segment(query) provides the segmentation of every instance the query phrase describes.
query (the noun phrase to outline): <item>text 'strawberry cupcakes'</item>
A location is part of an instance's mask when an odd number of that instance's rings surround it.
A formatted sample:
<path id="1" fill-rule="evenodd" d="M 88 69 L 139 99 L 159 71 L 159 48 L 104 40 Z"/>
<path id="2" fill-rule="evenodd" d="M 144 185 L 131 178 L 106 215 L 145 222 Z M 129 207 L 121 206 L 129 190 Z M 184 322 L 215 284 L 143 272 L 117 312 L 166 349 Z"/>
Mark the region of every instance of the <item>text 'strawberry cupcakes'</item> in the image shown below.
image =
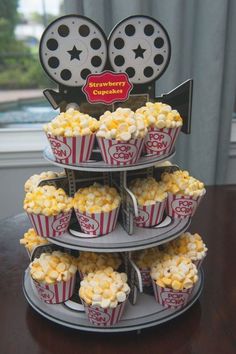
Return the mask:
<path id="1" fill-rule="evenodd" d="M 189 175 L 190 174 L 186 171 L 179 170 L 172 173 L 163 173 L 161 177 L 162 181 L 165 185 L 168 193 L 167 204 L 167 214 L 174 218 L 181 218 L 192 217 L 196 211 L 199 204 L 206 192 L 204 187 L 204 183 Z"/>
<path id="2" fill-rule="evenodd" d="M 24 210 L 26 211 L 34 229 L 39 236 L 46 237 L 56 237 L 60 236 L 65 233 L 68 228 L 71 216 L 72 210 L 72 198 L 68 197 L 63 189 L 57 189 L 53 186 L 44 186 L 35 188 L 32 192 L 28 192 L 25 197 L 24 204 Z"/>
<path id="3" fill-rule="evenodd" d="M 152 177 L 145 178 L 138 178 L 130 182 L 129 188 L 136 198 L 138 205 L 138 217 L 133 218 L 137 227 L 149 227 L 154 226 L 158 224 L 163 220 L 163 216 L 166 205 L 167 195 L 164 184 L 163 183 L 159 183 Z"/>
<path id="4" fill-rule="evenodd" d="M 147 132 L 144 122 L 142 118 L 136 118 L 134 112 L 127 108 L 119 108 L 114 112 L 106 111 L 100 118 L 99 122 L 100 124 L 99 129 L 96 134 L 98 142 L 104 162 L 111 165 L 133 165 L 139 158 L 143 148 L 144 138 Z"/>
<path id="5" fill-rule="evenodd" d="M 196 266 L 192 263 L 190 259 L 182 256 L 173 256 L 166 260 L 162 259 L 157 260 L 152 266 L 151 272 L 151 276 L 153 280 L 153 286 L 155 298 L 158 303 L 165 307 L 179 309 L 185 306 L 188 302 L 194 286 L 198 279 L 198 274 Z"/>
<path id="6" fill-rule="evenodd" d="M 147 249 L 133 252 L 132 257 L 133 260 L 138 267 L 139 268 L 142 280 L 143 287 L 147 287 L 152 285 L 152 281 L 150 273 L 152 265 L 159 257 L 160 253 L 158 247 L 154 247 Z"/>
<path id="7" fill-rule="evenodd" d="M 80 252 L 79 258 L 78 261 L 78 269 L 81 279 L 82 279 L 89 273 L 99 270 L 103 270 L 108 267 L 110 267 L 115 270 L 118 270 L 122 262 L 120 257 L 118 253 L 106 253 L 84 252 Z"/>
<path id="8" fill-rule="evenodd" d="M 208 250 L 200 235 L 196 233 L 192 234 L 188 232 L 184 233 L 174 240 L 169 242 L 165 248 L 165 252 L 169 254 L 176 255 L 181 255 L 185 257 L 190 258 L 192 262 L 196 265 L 197 269 L 199 269 L 203 261 L 206 256 Z"/>
<path id="9" fill-rule="evenodd" d="M 29 256 L 30 259 L 35 248 L 39 246 L 49 244 L 48 240 L 45 238 L 38 235 L 37 234 L 33 228 L 31 228 L 23 235 L 25 236 L 21 239 L 20 240 L 20 244 L 24 245 Z"/>
<path id="10" fill-rule="evenodd" d="M 143 118 L 148 129 L 148 132 L 145 138 L 144 147 L 144 151 L 146 154 L 157 155 L 167 155 L 173 150 L 174 146 L 183 124 L 183 120 L 177 110 L 172 110 L 171 106 L 164 103 L 159 102 L 153 103 L 148 101 L 145 106 L 136 110 L 137 117 L 143 117 Z"/>
<path id="11" fill-rule="evenodd" d="M 36 188 L 37 188 L 39 183 L 44 180 L 52 179 L 65 176 L 65 172 L 60 172 L 60 173 L 52 171 L 46 171 L 39 174 L 32 175 L 25 183 L 24 188 L 25 192 L 31 192 Z"/>
<path id="12" fill-rule="evenodd" d="M 76 165 L 88 161 L 90 158 L 95 138 L 95 132 L 97 131 L 99 124 L 97 120 L 72 108 L 70 108 L 65 112 L 61 113 L 49 123 L 43 126 L 45 131 L 53 152 L 56 161 L 65 164 Z"/>
<path id="13" fill-rule="evenodd" d="M 31 262 L 30 267 L 30 272 L 32 279 L 32 284 L 40 299 L 45 302 L 50 304 L 54 304 L 63 302 L 69 299 L 73 294 L 75 284 L 75 280 L 77 269 L 77 259 L 66 253 L 55 251 L 51 253 L 42 253 L 39 258 L 35 258 L 33 262 Z"/>
<path id="14" fill-rule="evenodd" d="M 83 232 L 91 236 L 91 237 L 104 235 L 110 233 L 115 229 L 118 217 L 119 211 L 120 201 L 121 199 L 116 189 L 112 187 L 106 185 L 102 185 L 95 183 L 89 187 L 81 188 L 75 193 L 73 202 L 76 215 L 81 228 Z"/>
<path id="15" fill-rule="evenodd" d="M 102 326 L 112 326 L 119 322 L 122 316 L 130 291 L 130 289 L 127 283 L 127 275 L 124 273 L 119 273 L 115 271 L 110 267 L 89 274 L 80 283 L 79 295 L 84 305 L 85 311 L 89 320 L 93 325 Z"/>

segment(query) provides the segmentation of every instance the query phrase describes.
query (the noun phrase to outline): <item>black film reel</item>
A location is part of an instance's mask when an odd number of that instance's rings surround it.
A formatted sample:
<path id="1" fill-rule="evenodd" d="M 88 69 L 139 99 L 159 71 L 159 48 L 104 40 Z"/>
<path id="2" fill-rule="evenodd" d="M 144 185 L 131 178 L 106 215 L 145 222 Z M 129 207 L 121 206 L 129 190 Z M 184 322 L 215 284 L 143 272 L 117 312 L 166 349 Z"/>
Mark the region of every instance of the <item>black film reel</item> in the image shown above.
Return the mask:
<path id="1" fill-rule="evenodd" d="M 106 38 L 101 28 L 96 23 L 85 17 L 74 15 L 69 15 L 60 18 L 50 24 L 46 29 L 41 38 L 39 51 L 41 63 L 46 73 L 56 82 L 65 86 L 76 87 L 84 85 L 87 76 L 91 73 L 99 73 L 104 69 L 107 59 L 107 43 Z"/>
<path id="2" fill-rule="evenodd" d="M 109 57 L 112 68 L 117 72 L 126 72 L 133 84 L 141 84 L 150 82 L 155 80 L 163 74 L 169 64 L 171 49 L 169 37 L 166 31 L 162 25 L 151 17 L 145 16 L 131 16 L 122 21 L 114 28 L 109 37 L 108 52 Z"/>

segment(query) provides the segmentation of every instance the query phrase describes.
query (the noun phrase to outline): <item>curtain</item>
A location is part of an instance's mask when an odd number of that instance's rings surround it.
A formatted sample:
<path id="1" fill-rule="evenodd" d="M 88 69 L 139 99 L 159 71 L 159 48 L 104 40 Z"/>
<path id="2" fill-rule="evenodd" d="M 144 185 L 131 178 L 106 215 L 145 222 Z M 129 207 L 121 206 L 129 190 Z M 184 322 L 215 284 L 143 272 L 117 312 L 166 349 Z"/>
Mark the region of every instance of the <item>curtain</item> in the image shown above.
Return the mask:
<path id="1" fill-rule="evenodd" d="M 227 169 L 231 124 L 236 85 L 236 0 L 151 0 L 147 1 L 135 0 L 65 0 L 65 13 L 76 13 L 84 15 L 96 21 L 104 30 L 108 34 L 116 23 L 128 16 L 140 14 L 147 15 L 155 18 L 163 24 L 170 36 L 172 51 L 170 63 L 166 71 L 156 84 L 157 95 L 171 90 L 188 78 L 193 78 L 194 82 L 192 118 L 192 131 L 190 135 L 181 134 L 176 147 L 176 154 L 174 160 L 181 168 L 189 170 L 192 175 L 202 180 L 208 185 L 224 183 Z"/>

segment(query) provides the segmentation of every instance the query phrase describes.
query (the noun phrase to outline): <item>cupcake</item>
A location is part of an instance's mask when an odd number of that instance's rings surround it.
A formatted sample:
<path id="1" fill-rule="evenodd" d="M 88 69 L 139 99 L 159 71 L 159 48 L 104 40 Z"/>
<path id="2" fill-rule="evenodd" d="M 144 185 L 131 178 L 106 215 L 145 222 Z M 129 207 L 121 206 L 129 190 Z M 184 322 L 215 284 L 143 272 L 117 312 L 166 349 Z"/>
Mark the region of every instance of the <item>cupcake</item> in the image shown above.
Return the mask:
<path id="1" fill-rule="evenodd" d="M 163 306 L 166 307 L 177 309 L 181 308 L 187 304 L 192 291 L 195 284 L 198 280 L 198 274 L 196 266 L 192 263 L 190 259 L 182 256 L 173 256 L 163 255 L 161 259 L 157 260 L 152 266 L 151 271 L 151 275 L 153 282 L 153 286 L 155 298 L 158 303 Z"/>
<path id="2" fill-rule="evenodd" d="M 115 270 L 118 270 L 122 262 L 120 257 L 118 253 L 105 253 L 85 252 L 80 252 L 80 253 L 78 261 L 78 268 L 80 275 L 81 279 L 82 279 L 89 273 L 99 270 L 103 270 L 109 267 L 110 267 Z"/>
<path id="3" fill-rule="evenodd" d="M 104 162 L 111 165 L 130 165 L 135 163 L 139 159 L 143 146 L 145 136 L 147 132 L 143 119 L 135 116 L 135 113 L 131 110 L 127 108 L 117 108 L 117 110 L 113 112 L 107 111 L 100 117 L 99 124 L 99 128 L 96 134 L 98 142 Z"/>
<path id="4" fill-rule="evenodd" d="M 127 283 L 127 275 L 124 273 L 119 273 L 115 271 L 110 267 L 88 274 L 80 283 L 79 295 L 84 305 L 86 313 L 90 322 L 95 325 L 102 326 L 111 326 L 116 324 L 120 320 L 123 313 L 130 289 Z"/>
<path id="5" fill-rule="evenodd" d="M 157 259 L 160 253 L 158 247 L 155 247 L 151 248 L 133 252 L 132 257 L 133 260 L 138 267 L 140 271 L 142 280 L 142 284 L 147 287 L 152 285 L 152 280 L 150 274 L 151 269 L 152 265 Z"/>
<path id="6" fill-rule="evenodd" d="M 202 182 L 189 175 L 190 174 L 186 171 L 179 170 L 172 173 L 163 173 L 161 178 L 166 187 L 168 193 L 167 204 L 167 214 L 174 218 L 184 218 L 193 216 L 203 196 L 205 195 L 206 191 Z"/>
<path id="7" fill-rule="evenodd" d="M 71 216 L 72 210 L 72 198 L 68 197 L 63 189 L 57 189 L 53 186 L 44 186 L 35 188 L 32 192 L 28 192 L 25 197 L 24 202 L 24 209 L 27 213 L 34 229 L 36 233 L 40 236 L 45 237 L 56 237 L 61 235 L 66 232 L 68 228 Z"/>
<path id="8" fill-rule="evenodd" d="M 40 299 L 45 302 L 51 304 L 60 303 L 65 301 L 69 299 L 73 294 L 77 269 L 77 259 L 66 253 L 59 251 L 55 251 L 51 253 L 42 253 L 39 258 L 35 258 L 30 264 L 30 273 L 32 280 L 32 284 Z"/>
<path id="9" fill-rule="evenodd" d="M 106 185 L 102 185 L 95 183 L 89 187 L 81 188 L 75 193 L 73 203 L 76 215 L 81 228 L 83 232 L 92 236 L 99 236 L 107 234 L 113 231 L 116 225 L 119 212 L 119 208 L 121 199 L 116 189 L 112 187 Z"/>
<path id="10" fill-rule="evenodd" d="M 61 113 L 49 123 L 43 126 L 45 131 L 53 152 L 56 161 L 60 163 L 67 164 L 76 165 L 80 163 L 88 161 L 90 159 L 95 137 L 95 132 L 97 131 L 99 124 L 97 120 L 72 108 L 70 108 L 65 112 Z"/>
<path id="11" fill-rule="evenodd" d="M 203 261 L 206 256 L 208 250 L 200 235 L 196 233 L 192 234 L 188 232 L 186 232 L 176 239 L 168 243 L 167 248 L 166 246 L 165 252 L 169 253 L 170 254 L 181 255 L 190 259 L 196 266 L 199 269 Z"/>
<path id="12" fill-rule="evenodd" d="M 21 239 L 20 240 L 20 244 L 24 245 L 29 256 L 30 259 L 35 248 L 39 246 L 49 244 L 48 240 L 45 238 L 38 235 L 33 228 L 31 228 L 23 235 L 25 236 Z"/>
<path id="13" fill-rule="evenodd" d="M 129 189 L 134 195 L 137 201 L 138 205 L 138 216 L 134 218 L 136 226 L 141 227 L 150 227 L 156 225 L 162 221 L 164 212 L 166 205 L 167 194 L 165 190 L 165 186 L 163 183 L 159 183 L 152 177 L 148 177 L 146 178 L 138 178 L 132 181 L 129 185 Z"/>
<path id="14" fill-rule="evenodd" d="M 38 188 L 39 183 L 44 180 L 52 179 L 65 176 L 65 173 L 63 172 L 58 173 L 56 172 L 51 171 L 47 171 L 45 172 L 41 172 L 43 173 L 33 175 L 25 182 L 24 189 L 26 193 L 28 192 L 32 192 L 37 186 Z"/>
<path id="15" fill-rule="evenodd" d="M 177 110 L 172 110 L 171 106 L 164 103 L 159 102 L 153 103 L 148 101 L 145 106 L 136 110 L 137 117 L 143 117 L 143 118 L 148 129 L 148 133 L 145 139 L 144 146 L 144 152 L 148 154 L 157 155 L 164 155 L 168 154 L 172 151 L 180 131 L 183 124 L 183 120 Z"/>

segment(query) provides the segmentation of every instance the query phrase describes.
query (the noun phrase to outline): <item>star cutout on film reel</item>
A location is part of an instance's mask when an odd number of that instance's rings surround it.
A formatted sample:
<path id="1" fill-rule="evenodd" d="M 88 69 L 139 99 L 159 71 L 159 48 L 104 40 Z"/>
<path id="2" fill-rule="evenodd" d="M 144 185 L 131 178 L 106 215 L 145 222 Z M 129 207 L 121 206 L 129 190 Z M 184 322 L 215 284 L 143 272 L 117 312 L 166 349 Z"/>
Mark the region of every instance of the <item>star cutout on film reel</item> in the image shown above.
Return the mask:
<path id="1" fill-rule="evenodd" d="M 67 51 L 70 55 L 71 56 L 70 60 L 76 59 L 80 60 L 80 55 L 82 52 L 82 50 L 78 50 L 75 45 L 74 45 L 72 49 L 72 50 Z"/>
<path id="2" fill-rule="evenodd" d="M 132 49 L 135 54 L 135 59 L 140 58 L 138 57 L 143 58 L 144 58 L 144 53 L 146 50 L 147 49 L 143 49 L 140 45 L 140 43 L 136 49 Z"/>

